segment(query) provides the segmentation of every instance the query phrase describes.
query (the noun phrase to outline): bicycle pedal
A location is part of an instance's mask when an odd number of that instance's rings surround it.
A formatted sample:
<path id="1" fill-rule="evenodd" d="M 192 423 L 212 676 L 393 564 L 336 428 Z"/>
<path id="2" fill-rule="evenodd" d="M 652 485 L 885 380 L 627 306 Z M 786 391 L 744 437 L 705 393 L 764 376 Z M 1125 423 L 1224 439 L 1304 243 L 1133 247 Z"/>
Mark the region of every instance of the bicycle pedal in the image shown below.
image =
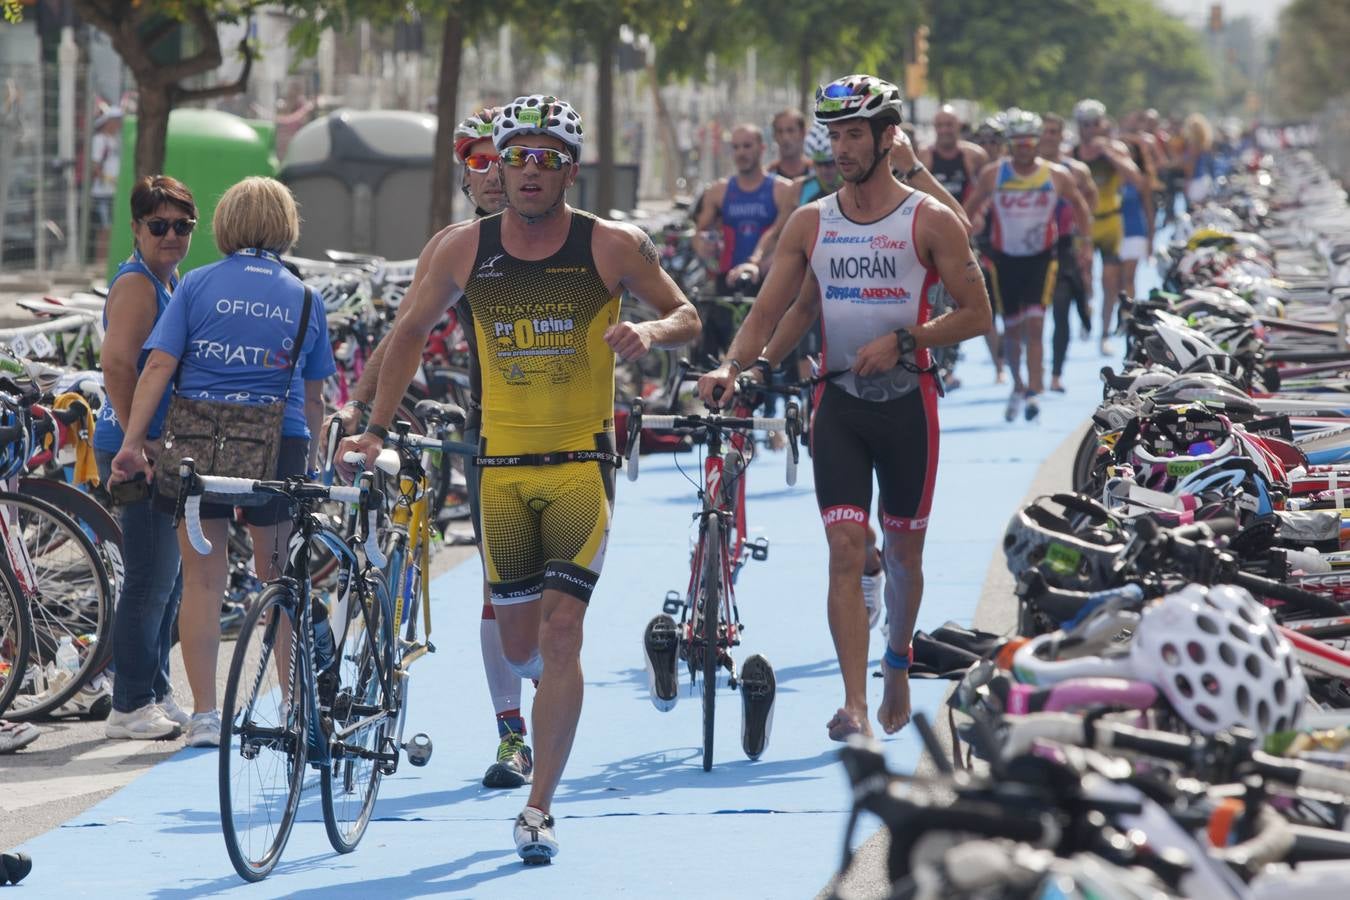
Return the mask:
<path id="1" fill-rule="evenodd" d="M 754 541 L 746 543 L 749 548 L 752 558 L 757 561 L 764 561 L 768 559 L 769 551 L 769 541 L 765 537 L 760 537 Z"/>
<path id="2" fill-rule="evenodd" d="M 410 764 L 419 767 L 427 765 L 430 760 L 433 750 L 432 740 L 424 733 L 419 733 L 412 736 L 403 746 Z"/>
<path id="3" fill-rule="evenodd" d="M 664 599 L 662 609 L 664 613 L 673 617 L 682 614 L 686 604 L 681 594 L 676 591 L 668 591 Z"/>

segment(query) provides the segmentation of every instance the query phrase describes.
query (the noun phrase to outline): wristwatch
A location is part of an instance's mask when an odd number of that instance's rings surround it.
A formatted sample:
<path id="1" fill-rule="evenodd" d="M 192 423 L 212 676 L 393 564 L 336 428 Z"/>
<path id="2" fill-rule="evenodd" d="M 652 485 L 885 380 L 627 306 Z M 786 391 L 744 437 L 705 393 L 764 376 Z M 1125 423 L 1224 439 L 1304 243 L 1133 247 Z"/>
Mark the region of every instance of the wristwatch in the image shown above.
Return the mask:
<path id="1" fill-rule="evenodd" d="M 382 441 L 387 439 L 389 435 L 389 431 L 386 427 L 373 423 L 368 423 L 365 429 L 365 433 L 372 434 L 379 438 Z"/>
<path id="2" fill-rule="evenodd" d="M 902 359 L 913 356 L 917 348 L 917 342 L 913 334 L 905 328 L 899 328 L 894 332 L 899 353 Z"/>
<path id="3" fill-rule="evenodd" d="M 900 180 L 907 183 L 915 176 L 925 169 L 924 165 L 920 162 L 916 162 L 915 165 L 901 176 L 900 175 Z"/>
<path id="4" fill-rule="evenodd" d="M 752 363 L 751 368 L 759 369 L 762 373 L 766 383 L 770 380 L 774 368 L 766 356 L 760 356 Z"/>

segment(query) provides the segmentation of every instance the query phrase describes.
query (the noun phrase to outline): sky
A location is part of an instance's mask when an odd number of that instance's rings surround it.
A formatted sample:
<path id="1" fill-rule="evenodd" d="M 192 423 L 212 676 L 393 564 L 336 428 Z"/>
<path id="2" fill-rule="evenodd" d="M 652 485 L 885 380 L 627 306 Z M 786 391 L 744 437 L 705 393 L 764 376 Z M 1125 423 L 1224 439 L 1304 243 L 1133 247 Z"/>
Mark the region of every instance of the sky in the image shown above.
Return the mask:
<path id="1" fill-rule="evenodd" d="M 1288 4 L 1289 0 L 1159 0 L 1162 7 L 1180 15 L 1192 24 L 1201 24 L 1208 21 L 1210 8 L 1214 2 L 1220 2 L 1223 7 L 1225 18 L 1235 18 L 1243 16 L 1250 16 L 1256 20 L 1260 29 L 1270 32 L 1275 30 L 1280 10 Z"/>

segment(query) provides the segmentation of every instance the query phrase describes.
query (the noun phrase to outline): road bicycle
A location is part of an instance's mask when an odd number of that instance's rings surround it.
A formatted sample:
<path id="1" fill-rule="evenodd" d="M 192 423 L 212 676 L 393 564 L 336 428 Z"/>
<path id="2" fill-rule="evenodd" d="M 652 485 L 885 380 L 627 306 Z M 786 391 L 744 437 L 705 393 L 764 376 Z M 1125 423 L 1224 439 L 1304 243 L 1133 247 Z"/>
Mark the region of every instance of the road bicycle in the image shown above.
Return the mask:
<path id="1" fill-rule="evenodd" d="M 640 429 L 689 429 L 693 440 L 706 446 L 702 482 L 699 486 L 698 536 L 692 556 L 690 578 L 685 596 L 668 595 L 663 606 L 665 616 L 678 616 L 677 635 L 680 657 L 686 662 L 692 683 L 701 683 L 703 722 L 702 764 L 705 771 L 712 769 L 717 681 L 720 671 L 727 671 L 729 688 L 742 692 L 743 718 L 749 703 L 770 700 L 774 685 L 773 669 L 761 655 L 748 658 L 742 669 L 753 667 L 757 675 L 753 684 L 740 677 L 731 651 L 741 643 L 742 626 L 735 596 L 735 577 L 747 555 L 758 559 L 767 557 L 767 542 L 747 545 L 744 532 L 744 472 L 752 456 L 749 430 L 769 430 L 787 433 L 786 483 L 796 484 L 800 419 L 797 404 L 789 401 L 785 417 L 724 416 L 712 411 L 693 415 L 647 415 L 638 400 L 629 416 L 625 462 L 630 482 L 638 478 Z M 742 727 L 743 749 L 752 760 L 760 757 L 767 742 L 767 731 L 761 735 Z"/>

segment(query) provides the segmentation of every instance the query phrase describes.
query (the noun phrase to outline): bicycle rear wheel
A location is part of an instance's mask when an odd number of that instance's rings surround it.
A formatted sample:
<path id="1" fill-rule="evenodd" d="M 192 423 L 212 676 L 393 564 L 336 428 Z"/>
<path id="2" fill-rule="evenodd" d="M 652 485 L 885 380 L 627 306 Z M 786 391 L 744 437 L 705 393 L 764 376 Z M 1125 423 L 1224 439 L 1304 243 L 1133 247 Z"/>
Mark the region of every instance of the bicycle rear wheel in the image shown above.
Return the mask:
<path id="1" fill-rule="evenodd" d="M 341 854 L 355 850 L 368 825 L 387 763 L 374 755 L 399 752 L 392 742 L 393 725 L 386 691 L 392 677 L 392 650 L 391 627 L 383 600 L 382 585 L 371 584 L 354 589 L 345 610 L 345 623 L 336 622 L 331 614 L 336 649 L 334 670 L 320 674 L 320 706 L 330 714 L 334 733 L 340 735 L 331 764 L 322 771 L 322 796 L 325 825 L 331 845 Z M 351 576 L 359 583 L 360 575 Z"/>
<path id="2" fill-rule="evenodd" d="M 253 883 L 266 877 L 276 865 L 287 842 L 298 810 L 306 767 L 309 722 L 306 714 L 307 668 L 294 638 L 294 600 L 287 588 L 271 584 L 246 616 L 234 650 L 224 698 L 218 776 L 222 830 L 230 860 L 240 877 Z"/>
<path id="3" fill-rule="evenodd" d="M 712 769 L 718 660 L 718 626 L 721 602 L 722 549 L 721 522 L 717 515 L 709 515 L 704 537 L 703 568 L 699 601 L 700 607 L 700 640 L 702 648 L 703 769 L 708 772 Z"/>
<path id="4" fill-rule="evenodd" d="M 32 626 L 28 604 L 6 566 L 0 564 L 0 717 L 4 714 L 23 681 L 30 655 Z"/>
<path id="5" fill-rule="evenodd" d="M 103 558 L 78 523 L 56 506 L 33 497 L 0 491 L 0 515 L 5 517 L 4 529 L 9 535 L 7 562 L 30 607 L 32 640 L 29 663 L 19 690 L 7 715 L 13 719 L 37 718 L 67 703 L 91 675 L 105 665 L 111 636 L 113 608 L 112 590 Z M 61 644 L 68 638 L 79 659 L 74 672 L 60 671 L 56 659 Z"/>

